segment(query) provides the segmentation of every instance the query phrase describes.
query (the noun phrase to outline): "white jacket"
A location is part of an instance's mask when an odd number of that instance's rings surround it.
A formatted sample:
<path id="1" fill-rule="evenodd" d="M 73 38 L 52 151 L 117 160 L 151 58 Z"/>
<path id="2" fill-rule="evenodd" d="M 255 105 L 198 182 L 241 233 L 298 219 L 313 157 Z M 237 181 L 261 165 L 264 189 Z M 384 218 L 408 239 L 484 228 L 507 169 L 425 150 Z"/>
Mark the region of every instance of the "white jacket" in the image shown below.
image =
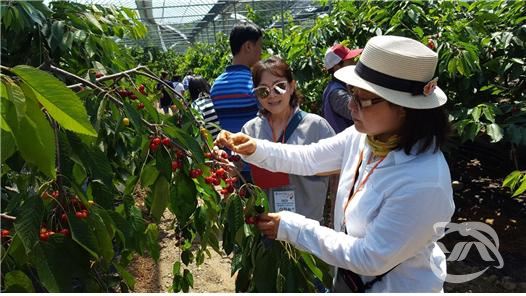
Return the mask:
<path id="1" fill-rule="evenodd" d="M 391 151 L 370 176 L 362 190 L 358 191 L 348 206 L 345 214 L 347 234 L 341 232 L 344 214 L 343 209 L 348 199 L 361 148 L 365 159 L 360 168 L 356 188 L 376 163 L 366 164 L 372 152 L 365 140 L 365 135 L 350 127 L 334 137 L 322 140 L 316 144 L 301 146 L 289 146 L 257 139 L 257 150 L 251 155 L 243 158 L 247 161 L 273 171 L 280 171 L 300 175 L 312 175 L 323 172 L 341 170 L 334 215 L 334 230 L 321 226 L 318 222 L 290 212 L 282 212 L 277 239 L 287 241 L 299 248 L 310 252 L 331 265 L 351 270 L 360 275 L 365 282 L 396 267 L 367 292 L 442 292 L 446 271 L 445 256 L 436 243 L 443 235 L 443 230 L 433 230 L 436 222 L 449 222 L 454 211 L 450 173 L 442 152 L 431 149 L 417 155 L 408 155 L 401 151 Z"/>

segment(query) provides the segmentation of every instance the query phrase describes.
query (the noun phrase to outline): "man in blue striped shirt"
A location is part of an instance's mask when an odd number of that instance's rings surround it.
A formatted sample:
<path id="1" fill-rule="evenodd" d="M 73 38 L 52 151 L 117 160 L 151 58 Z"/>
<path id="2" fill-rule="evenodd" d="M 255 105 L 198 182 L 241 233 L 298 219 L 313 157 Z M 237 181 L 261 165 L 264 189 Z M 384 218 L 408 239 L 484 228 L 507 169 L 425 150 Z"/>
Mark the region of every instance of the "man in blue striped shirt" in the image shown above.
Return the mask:
<path id="1" fill-rule="evenodd" d="M 250 67 L 260 60 L 262 48 L 262 30 L 252 23 L 243 23 L 234 26 L 230 34 L 230 45 L 233 56 L 232 65 L 228 66 L 225 71 L 215 81 L 211 90 L 211 98 L 218 116 L 221 128 L 234 133 L 240 131 L 242 126 L 248 121 L 256 116 L 258 109 L 257 100 L 253 92 L 253 87 L 252 76 Z"/>
<path id="2" fill-rule="evenodd" d="M 261 58 L 262 44 L 262 30 L 254 24 L 246 22 L 234 26 L 230 34 L 229 40 L 231 51 L 233 55 L 232 65 L 228 66 L 225 71 L 215 81 L 211 89 L 210 94 L 221 128 L 229 131 L 235 133 L 240 131 L 244 124 L 256 116 L 258 111 L 258 105 L 257 100 L 253 92 L 253 84 L 252 75 L 250 67 L 257 63 Z M 246 163 L 240 171 L 247 181 L 251 182 L 249 167 Z"/>

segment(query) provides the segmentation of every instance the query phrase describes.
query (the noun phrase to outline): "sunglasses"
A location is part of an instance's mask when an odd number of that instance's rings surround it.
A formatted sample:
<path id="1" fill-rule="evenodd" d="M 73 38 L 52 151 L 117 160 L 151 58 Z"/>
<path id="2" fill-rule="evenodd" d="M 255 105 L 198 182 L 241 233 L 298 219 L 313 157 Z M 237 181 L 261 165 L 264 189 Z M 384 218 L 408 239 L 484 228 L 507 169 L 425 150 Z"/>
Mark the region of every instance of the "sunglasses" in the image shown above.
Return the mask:
<path id="1" fill-rule="evenodd" d="M 357 106 L 359 110 L 361 110 L 382 102 L 386 100 L 380 97 L 376 97 L 367 99 L 363 99 L 357 94 L 353 91 L 354 87 L 347 85 L 348 90 L 351 94 L 351 99 Z"/>
<path id="2" fill-rule="evenodd" d="M 286 81 L 280 81 L 273 84 L 270 88 L 267 86 L 259 86 L 253 89 L 254 92 L 257 98 L 261 99 L 265 99 L 270 96 L 272 91 L 273 93 L 277 95 L 283 95 L 287 90 L 288 82 Z"/>

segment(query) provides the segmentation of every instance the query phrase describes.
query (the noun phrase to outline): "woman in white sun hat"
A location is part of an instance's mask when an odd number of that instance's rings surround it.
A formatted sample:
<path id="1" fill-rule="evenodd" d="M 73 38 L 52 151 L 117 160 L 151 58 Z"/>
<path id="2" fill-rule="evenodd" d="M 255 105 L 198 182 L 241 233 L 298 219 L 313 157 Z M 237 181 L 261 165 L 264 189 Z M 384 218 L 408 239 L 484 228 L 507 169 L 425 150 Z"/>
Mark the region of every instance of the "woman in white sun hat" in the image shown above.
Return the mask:
<path id="1" fill-rule="evenodd" d="M 222 131 L 215 142 L 219 145 L 223 145 L 244 156 L 246 161 L 267 169 L 301 175 L 313 175 L 337 170 L 341 173 L 334 212 L 334 229 L 323 227 L 317 222 L 287 211 L 259 215 L 257 226 L 267 237 L 289 242 L 301 249 L 308 251 L 337 268 L 332 292 L 364 291 L 369 292 L 441 292 L 446 274 L 446 259 L 437 242 L 444 234 L 443 223 L 449 222 L 454 210 L 449 168 L 439 147 L 446 141 L 449 125 L 444 106 L 448 98 L 433 79 L 437 63 L 437 54 L 419 42 L 408 38 L 395 36 L 377 36 L 368 41 L 356 66 L 345 67 L 335 73 L 336 77 L 352 87 L 353 97 L 349 105 L 355 124 L 335 136 L 307 146 L 290 146 L 251 138 L 243 134 Z"/>

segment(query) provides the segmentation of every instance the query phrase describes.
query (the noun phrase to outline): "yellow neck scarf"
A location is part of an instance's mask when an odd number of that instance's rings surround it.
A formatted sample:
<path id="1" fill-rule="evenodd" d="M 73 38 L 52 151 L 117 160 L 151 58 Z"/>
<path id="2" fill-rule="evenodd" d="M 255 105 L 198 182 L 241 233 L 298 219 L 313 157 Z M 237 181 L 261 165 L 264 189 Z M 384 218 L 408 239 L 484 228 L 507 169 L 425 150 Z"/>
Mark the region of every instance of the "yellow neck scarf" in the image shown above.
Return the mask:
<path id="1" fill-rule="evenodd" d="M 398 147 L 399 143 L 399 139 L 400 139 L 398 135 L 394 135 L 389 138 L 386 142 L 383 142 L 379 140 L 374 138 L 374 136 L 371 136 L 367 135 L 367 141 L 372 150 L 373 155 L 379 157 L 384 157 L 392 150 Z"/>

